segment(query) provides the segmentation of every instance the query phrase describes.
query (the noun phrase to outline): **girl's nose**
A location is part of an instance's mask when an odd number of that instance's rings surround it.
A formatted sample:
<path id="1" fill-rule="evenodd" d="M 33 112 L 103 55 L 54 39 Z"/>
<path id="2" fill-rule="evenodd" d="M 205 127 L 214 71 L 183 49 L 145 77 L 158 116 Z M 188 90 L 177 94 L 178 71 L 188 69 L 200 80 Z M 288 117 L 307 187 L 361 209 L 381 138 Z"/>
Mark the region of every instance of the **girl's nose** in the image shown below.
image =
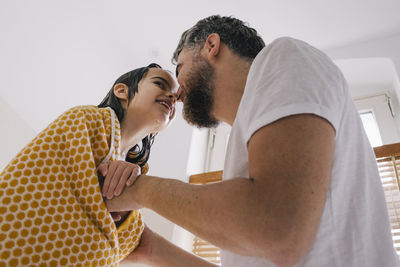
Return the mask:
<path id="1" fill-rule="evenodd" d="M 170 91 L 168 94 L 168 98 L 172 99 L 172 100 L 174 103 L 177 102 L 177 101 L 179 97 L 178 93 L 174 93 Z"/>

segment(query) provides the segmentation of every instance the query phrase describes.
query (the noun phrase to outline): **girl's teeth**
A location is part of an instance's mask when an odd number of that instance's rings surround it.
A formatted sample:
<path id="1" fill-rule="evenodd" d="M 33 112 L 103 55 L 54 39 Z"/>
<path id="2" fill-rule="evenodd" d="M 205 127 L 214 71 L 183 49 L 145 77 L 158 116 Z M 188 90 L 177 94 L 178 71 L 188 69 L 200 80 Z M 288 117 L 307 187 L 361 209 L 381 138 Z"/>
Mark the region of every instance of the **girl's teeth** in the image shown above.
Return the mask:
<path id="1" fill-rule="evenodd" d="M 166 103 L 162 101 L 160 101 L 161 104 L 169 109 L 169 105 Z"/>

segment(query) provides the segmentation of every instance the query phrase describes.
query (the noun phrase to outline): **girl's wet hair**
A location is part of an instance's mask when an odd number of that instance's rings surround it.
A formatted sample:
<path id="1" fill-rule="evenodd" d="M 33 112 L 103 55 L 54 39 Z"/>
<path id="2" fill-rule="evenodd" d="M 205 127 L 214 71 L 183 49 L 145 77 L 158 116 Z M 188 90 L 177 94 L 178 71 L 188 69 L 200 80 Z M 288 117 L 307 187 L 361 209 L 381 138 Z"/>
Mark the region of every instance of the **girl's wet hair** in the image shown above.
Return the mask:
<path id="1" fill-rule="evenodd" d="M 138 91 L 138 86 L 139 82 L 143 79 L 148 72 L 150 68 L 158 68 L 162 69 L 161 66 L 155 63 L 148 65 L 148 66 L 136 69 L 126 73 L 119 77 L 114 83 L 112 87 L 106 96 L 97 107 L 102 108 L 109 107 L 114 110 L 117 116 L 119 121 L 122 122 L 125 112 L 119 100 L 114 93 L 114 86 L 119 83 L 125 84 L 128 88 L 128 101 L 130 101 Z M 127 155 L 125 160 L 132 163 L 137 164 L 141 167 L 145 165 L 149 158 L 151 146 L 154 141 L 155 135 L 151 134 L 142 139 L 142 145 L 141 147 L 137 144 L 130 149 Z"/>

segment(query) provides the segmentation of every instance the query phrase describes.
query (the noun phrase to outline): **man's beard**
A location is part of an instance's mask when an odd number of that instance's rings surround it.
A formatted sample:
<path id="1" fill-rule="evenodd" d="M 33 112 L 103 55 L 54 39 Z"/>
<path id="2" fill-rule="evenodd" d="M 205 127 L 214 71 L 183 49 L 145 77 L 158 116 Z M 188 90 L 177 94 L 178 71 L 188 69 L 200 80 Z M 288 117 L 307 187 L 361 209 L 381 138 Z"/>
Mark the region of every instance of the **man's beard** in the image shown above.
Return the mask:
<path id="1" fill-rule="evenodd" d="M 183 111 L 183 115 L 186 121 L 190 124 L 200 128 L 203 127 L 210 128 L 218 126 L 219 122 L 212 114 L 212 110 L 214 105 L 214 93 L 215 89 L 214 80 L 214 70 L 210 64 L 204 59 L 200 55 L 196 55 L 193 60 L 193 66 L 188 75 L 188 79 L 186 85 L 188 90 L 185 93 L 183 103 L 184 104 Z"/>

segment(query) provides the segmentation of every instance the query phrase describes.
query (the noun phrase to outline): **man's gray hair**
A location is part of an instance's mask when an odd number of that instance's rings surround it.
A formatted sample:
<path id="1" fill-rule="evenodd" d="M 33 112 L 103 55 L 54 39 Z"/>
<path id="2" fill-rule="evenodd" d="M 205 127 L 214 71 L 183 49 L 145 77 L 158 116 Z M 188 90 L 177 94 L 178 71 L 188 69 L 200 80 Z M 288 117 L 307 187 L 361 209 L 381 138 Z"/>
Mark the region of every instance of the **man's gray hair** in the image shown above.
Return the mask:
<path id="1" fill-rule="evenodd" d="M 249 27 L 247 24 L 240 20 L 232 17 L 222 17 L 218 15 L 214 15 L 198 21 L 194 26 L 183 33 L 176 49 L 173 55 L 172 62 L 176 65 L 178 56 L 184 48 L 189 49 L 201 49 L 208 36 L 213 33 L 217 33 L 220 37 L 221 41 L 231 49 L 236 54 L 241 57 L 248 59 L 254 59 L 255 57 L 265 45 L 264 42 L 255 29 Z"/>

